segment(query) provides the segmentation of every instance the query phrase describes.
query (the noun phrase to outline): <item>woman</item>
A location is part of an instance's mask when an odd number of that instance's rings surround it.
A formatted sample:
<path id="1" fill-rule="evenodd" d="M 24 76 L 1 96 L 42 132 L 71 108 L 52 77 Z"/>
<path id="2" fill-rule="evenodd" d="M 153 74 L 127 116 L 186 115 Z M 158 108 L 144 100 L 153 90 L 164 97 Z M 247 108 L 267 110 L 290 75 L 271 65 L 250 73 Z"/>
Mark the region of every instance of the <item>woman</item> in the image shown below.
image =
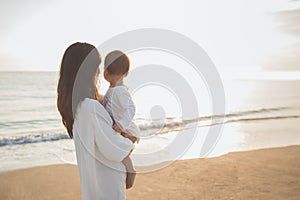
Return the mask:
<path id="1" fill-rule="evenodd" d="M 63 56 L 60 68 L 60 74 L 57 91 L 57 107 L 62 117 L 62 121 L 67 130 L 70 137 L 74 139 L 82 193 L 82 199 L 92 200 L 99 199 L 115 200 L 125 199 L 125 167 L 121 162 L 126 156 L 130 154 L 135 138 L 129 137 L 128 134 L 123 137 L 112 129 L 113 122 L 109 115 L 103 107 L 98 101 L 98 93 L 97 84 L 101 59 L 99 52 L 94 46 L 86 43 L 75 43 L 68 47 Z"/>

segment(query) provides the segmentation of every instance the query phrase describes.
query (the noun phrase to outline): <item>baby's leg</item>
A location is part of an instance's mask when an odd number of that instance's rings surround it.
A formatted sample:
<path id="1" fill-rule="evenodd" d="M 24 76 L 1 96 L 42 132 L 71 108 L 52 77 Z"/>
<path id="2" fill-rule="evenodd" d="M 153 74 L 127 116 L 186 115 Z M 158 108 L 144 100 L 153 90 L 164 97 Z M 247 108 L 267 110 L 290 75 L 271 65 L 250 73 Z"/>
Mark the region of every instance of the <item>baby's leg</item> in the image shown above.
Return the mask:
<path id="1" fill-rule="evenodd" d="M 126 189 L 128 189 L 132 187 L 133 186 L 136 174 L 136 170 L 134 168 L 131 158 L 128 156 L 124 158 L 122 162 L 125 166 L 126 170 Z"/>

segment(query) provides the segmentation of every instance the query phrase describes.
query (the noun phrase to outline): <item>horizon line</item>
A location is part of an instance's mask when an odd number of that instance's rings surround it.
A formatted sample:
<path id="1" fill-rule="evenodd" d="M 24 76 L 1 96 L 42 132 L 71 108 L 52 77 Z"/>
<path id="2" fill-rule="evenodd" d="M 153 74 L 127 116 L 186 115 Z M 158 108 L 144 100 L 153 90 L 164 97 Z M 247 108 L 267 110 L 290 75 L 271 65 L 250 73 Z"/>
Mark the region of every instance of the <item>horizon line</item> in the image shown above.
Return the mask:
<path id="1" fill-rule="evenodd" d="M 0 72 L 59 72 L 59 70 L 46 70 L 36 69 L 38 70 L 32 69 L 27 69 L 29 70 L 23 69 L 14 69 L 10 70 L 0 70 Z"/>

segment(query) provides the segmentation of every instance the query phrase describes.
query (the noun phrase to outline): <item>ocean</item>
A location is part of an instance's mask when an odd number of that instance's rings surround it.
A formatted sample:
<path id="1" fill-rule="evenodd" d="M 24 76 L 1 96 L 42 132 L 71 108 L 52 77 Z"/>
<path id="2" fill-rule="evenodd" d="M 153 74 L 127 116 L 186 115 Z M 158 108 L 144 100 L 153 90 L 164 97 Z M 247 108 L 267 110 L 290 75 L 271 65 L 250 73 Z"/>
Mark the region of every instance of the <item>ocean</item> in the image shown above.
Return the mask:
<path id="1" fill-rule="evenodd" d="M 0 72 L 0 171 L 4 171 L 35 166 L 63 163 L 76 164 L 74 143 L 67 134 L 62 124 L 61 119 L 56 107 L 56 89 L 58 76 L 58 72 Z M 250 76 L 223 78 L 226 97 L 226 110 L 222 134 L 216 143 L 215 147 L 208 157 L 220 156 L 229 152 L 300 144 L 300 81 L 298 72 L 294 77 L 292 72 L 265 73 L 260 76 Z M 199 158 L 199 150 L 205 135 L 210 127 L 215 126 L 210 119 L 221 116 L 213 116 L 206 112 L 200 112 L 199 116 L 189 120 L 170 114 L 163 122 L 163 128 L 161 128 L 161 122 L 151 121 L 146 117 L 146 113 L 137 113 L 136 121 L 145 137 L 137 146 L 132 156 L 156 152 L 163 149 L 175 139 L 182 129 L 197 127 L 197 136 L 185 150 L 179 159 Z M 164 152 L 167 154 L 159 155 L 156 160 L 140 163 L 134 160 L 136 165 L 146 165 L 165 161 L 169 159 L 168 152 Z M 137 102 L 137 106 L 142 105 Z"/>

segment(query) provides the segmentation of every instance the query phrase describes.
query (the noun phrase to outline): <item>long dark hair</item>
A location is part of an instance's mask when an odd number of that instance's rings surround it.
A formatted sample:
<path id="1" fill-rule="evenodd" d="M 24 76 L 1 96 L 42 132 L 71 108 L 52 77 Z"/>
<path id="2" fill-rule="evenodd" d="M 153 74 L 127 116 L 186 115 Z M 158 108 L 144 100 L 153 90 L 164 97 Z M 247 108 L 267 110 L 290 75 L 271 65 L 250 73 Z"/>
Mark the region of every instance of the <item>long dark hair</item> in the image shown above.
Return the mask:
<path id="1" fill-rule="evenodd" d="M 80 102 L 86 98 L 98 99 L 98 94 L 97 83 L 99 72 L 100 74 L 99 66 L 101 62 L 101 57 L 97 49 L 93 45 L 86 43 L 81 43 L 77 42 L 69 46 L 64 53 L 61 63 L 60 68 L 59 78 L 57 90 L 57 107 L 62 117 L 62 121 L 68 132 L 70 138 L 73 138 L 73 134 L 72 130 L 77 107 Z"/>

